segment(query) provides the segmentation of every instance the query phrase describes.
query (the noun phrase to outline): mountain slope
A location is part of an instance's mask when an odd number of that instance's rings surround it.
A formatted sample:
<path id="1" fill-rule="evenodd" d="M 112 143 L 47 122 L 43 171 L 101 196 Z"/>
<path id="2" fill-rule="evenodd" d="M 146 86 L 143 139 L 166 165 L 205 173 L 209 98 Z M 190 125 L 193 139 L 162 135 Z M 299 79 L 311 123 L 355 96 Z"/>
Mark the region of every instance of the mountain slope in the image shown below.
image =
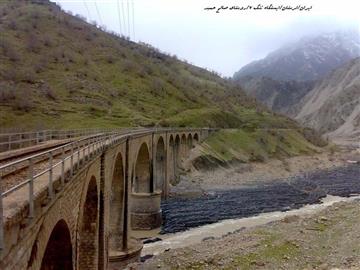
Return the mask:
<path id="1" fill-rule="evenodd" d="M 12 129 L 69 128 L 109 128 L 127 126 L 171 126 L 224 127 L 239 128 L 249 136 L 258 130 L 263 130 L 266 135 L 277 129 L 290 130 L 298 135 L 304 142 L 309 141 L 315 144 L 323 143 L 311 130 L 303 128 L 289 118 L 271 112 L 243 92 L 240 87 L 214 73 L 178 60 L 175 56 L 166 55 L 146 44 L 137 44 L 111 33 L 107 33 L 93 25 L 87 24 L 80 16 L 75 17 L 65 13 L 53 3 L 45 1 L 0 1 L 0 126 L 2 131 Z"/>
<path id="2" fill-rule="evenodd" d="M 357 29 L 355 30 L 342 31 L 324 34 L 317 36 L 304 38 L 295 43 L 289 44 L 271 53 L 262 60 L 255 61 L 245 66 L 234 74 L 234 79 L 238 80 L 242 77 L 250 75 L 256 77 L 266 76 L 276 80 L 289 80 L 306 81 L 319 79 L 332 70 L 357 57 L 360 56 L 360 35 Z"/>
<path id="3" fill-rule="evenodd" d="M 357 58 L 328 75 L 320 82 L 306 95 L 299 105 L 300 109 L 296 117 L 300 121 L 308 126 L 315 128 L 322 133 L 327 133 L 332 137 L 339 137 L 352 138 L 359 142 L 360 140 L 360 58 Z"/>
<path id="4" fill-rule="evenodd" d="M 247 94 L 256 98 L 260 102 L 265 105 L 272 110 L 290 115 L 292 111 L 294 106 L 311 90 L 315 83 L 312 81 L 303 82 L 293 81 L 281 81 L 272 79 L 268 77 L 260 77 L 246 76 L 239 79 L 238 82 L 242 89 L 244 89 Z"/>
<path id="5" fill-rule="evenodd" d="M 1 128 L 18 126 L 24 128 L 35 128 L 58 127 L 64 128 L 98 126 L 110 127 L 121 126 L 156 125 L 238 126 L 248 121 L 248 114 L 277 121 L 277 119 L 244 93 L 239 87 L 204 69 L 179 61 L 176 57 L 164 54 L 146 44 L 137 44 L 112 34 L 106 33 L 78 18 L 62 12 L 55 4 L 44 1 L 0 1 L 0 35 L 0 124 Z M 279 122 L 285 123 L 290 121 L 279 117 Z"/>

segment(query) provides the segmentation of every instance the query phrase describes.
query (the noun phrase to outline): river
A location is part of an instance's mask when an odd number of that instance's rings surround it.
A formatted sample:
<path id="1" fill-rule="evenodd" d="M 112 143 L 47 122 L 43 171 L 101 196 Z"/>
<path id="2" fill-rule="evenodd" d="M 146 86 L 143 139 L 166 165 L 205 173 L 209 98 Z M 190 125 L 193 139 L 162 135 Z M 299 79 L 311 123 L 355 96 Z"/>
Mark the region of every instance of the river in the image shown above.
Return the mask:
<path id="1" fill-rule="evenodd" d="M 196 198 L 172 198 L 162 203 L 163 218 L 164 220 L 160 237 L 162 241 L 146 244 L 141 255 L 151 254 L 155 255 L 167 249 L 183 247 L 200 242 L 207 238 L 218 237 L 241 230 L 247 227 L 265 224 L 271 221 L 279 220 L 289 215 L 302 215 L 315 213 L 336 202 L 360 199 L 360 185 L 360 167 L 357 163 L 345 167 L 321 171 L 315 173 L 284 179 L 226 191 L 209 190 L 206 194 Z"/>

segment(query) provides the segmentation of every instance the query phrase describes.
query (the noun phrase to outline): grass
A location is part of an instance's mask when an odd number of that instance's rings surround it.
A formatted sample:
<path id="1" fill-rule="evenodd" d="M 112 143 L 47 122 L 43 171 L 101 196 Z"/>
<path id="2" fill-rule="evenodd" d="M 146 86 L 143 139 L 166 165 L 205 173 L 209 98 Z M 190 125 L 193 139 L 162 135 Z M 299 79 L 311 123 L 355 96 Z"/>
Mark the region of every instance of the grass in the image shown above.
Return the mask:
<path id="1" fill-rule="evenodd" d="M 276 158 L 283 159 L 292 156 L 308 154 L 313 154 L 321 151 L 321 148 L 315 146 L 306 140 L 299 130 L 295 129 L 263 129 L 259 128 L 255 129 L 248 129 L 245 128 L 241 129 L 221 130 L 213 134 L 206 139 L 203 144 L 203 156 L 217 160 L 220 164 L 229 163 L 235 161 L 243 162 L 256 161 L 264 161 L 270 158 Z"/>
<path id="2" fill-rule="evenodd" d="M 261 239 L 256 249 L 252 249 L 241 254 L 231 254 L 232 262 L 225 265 L 222 269 L 231 270 L 240 269 L 244 270 L 257 269 L 259 268 L 258 264 L 261 264 L 265 270 L 267 264 L 274 265 L 272 264 L 278 265 L 294 257 L 300 253 L 299 247 L 292 242 L 283 239 L 277 234 L 267 231 L 259 230 L 254 232 L 254 235 Z M 213 259 L 212 261 L 199 261 L 193 262 L 188 265 L 184 268 L 179 269 L 190 269 L 203 270 L 208 269 L 207 264 L 211 264 L 218 261 Z"/>

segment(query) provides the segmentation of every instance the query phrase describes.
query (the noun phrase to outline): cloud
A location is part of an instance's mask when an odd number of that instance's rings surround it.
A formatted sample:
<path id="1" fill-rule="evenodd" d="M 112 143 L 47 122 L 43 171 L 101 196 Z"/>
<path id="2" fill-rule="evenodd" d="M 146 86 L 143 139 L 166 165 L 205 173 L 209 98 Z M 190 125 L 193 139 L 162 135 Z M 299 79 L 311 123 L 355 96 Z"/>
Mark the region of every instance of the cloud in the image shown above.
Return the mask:
<path id="1" fill-rule="evenodd" d="M 152 44 L 162 50 L 176 55 L 197 65 L 215 70 L 226 76 L 230 76 L 242 66 L 255 59 L 263 57 L 268 53 L 284 44 L 295 40 L 307 35 L 333 31 L 348 27 L 359 27 L 358 9 L 360 11 L 360 1 L 354 0 L 331 1 L 325 0 L 248 0 L 244 1 L 233 0 L 134 0 L 134 30 L 132 23 L 132 12 L 130 8 L 130 34 L 132 39 Z M 312 6 L 312 10 L 307 12 L 281 11 L 228 11 L 218 14 L 204 10 L 206 6 L 237 5 L 255 5 L 259 3 L 276 5 L 281 4 L 303 5 Z M 116 0 L 97 0 L 97 4 L 104 24 L 111 30 L 118 32 L 120 28 Z M 89 17 L 84 1 L 58 0 L 64 9 Z M 93 20 L 98 20 L 93 0 L 87 0 L 87 5 Z M 125 5 L 123 29 L 127 29 L 127 1 L 119 2 Z M 123 34 L 129 34 L 125 30 Z"/>

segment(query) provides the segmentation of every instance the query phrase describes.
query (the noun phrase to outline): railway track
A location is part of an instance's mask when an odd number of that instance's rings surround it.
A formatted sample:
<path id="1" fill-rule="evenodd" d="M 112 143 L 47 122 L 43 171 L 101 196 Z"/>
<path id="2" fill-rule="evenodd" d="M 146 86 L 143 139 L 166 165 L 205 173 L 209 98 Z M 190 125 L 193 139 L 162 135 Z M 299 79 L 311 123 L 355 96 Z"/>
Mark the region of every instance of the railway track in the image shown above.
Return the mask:
<path id="1" fill-rule="evenodd" d="M 30 151 L 25 153 L 19 153 L 18 155 L 7 158 L 2 159 L 0 162 L 0 167 L 3 165 L 8 165 L 2 169 L 0 173 L 2 181 L 1 182 L 1 187 L 2 191 L 6 191 L 14 186 L 18 184 L 25 178 L 29 175 L 28 171 L 30 166 L 29 160 L 32 156 L 32 169 L 35 174 L 39 173 L 40 171 L 45 170 L 48 166 L 50 159 L 52 163 L 60 162 L 62 158 L 66 158 L 70 155 L 72 150 L 77 151 L 82 148 L 86 146 L 89 142 L 89 140 L 98 138 L 104 134 L 94 134 L 96 135 L 89 136 L 75 140 L 76 146 L 74 147 L 71 146 L 71 142 L 58 143 L 55 147 L 54 145 L 37 150 Z M 51 151 L 51 154 L 42 154 L 48 152 Z"/>
<path id="2" fill-rule="evenodd" d="M 48 170 L 50 168 L 55 164 L 61 163 L 64 159 L 68 159 L 73 153 L 77 153 L 76 157 L 78 162 L 91 151 L 91 146 L 96 142 L 113 135 L 119 135 L 126 134 L 130 132 L 133 133 L 146 131 L 147 129 L 140 128 L 140 129 L 125 129 L 89 135 L 68 141 L 60 142 L 57 144 L 52 144 L 47 147 L 43 147 L 39 149 L 30 150 L 25 152 L 20 151 L 14 155 L 6 157 L 0 157 L 0 192 L 6 192 L 20 185 L 23 181 L 31 176 L 37 175 L 44 171 Z"/>

